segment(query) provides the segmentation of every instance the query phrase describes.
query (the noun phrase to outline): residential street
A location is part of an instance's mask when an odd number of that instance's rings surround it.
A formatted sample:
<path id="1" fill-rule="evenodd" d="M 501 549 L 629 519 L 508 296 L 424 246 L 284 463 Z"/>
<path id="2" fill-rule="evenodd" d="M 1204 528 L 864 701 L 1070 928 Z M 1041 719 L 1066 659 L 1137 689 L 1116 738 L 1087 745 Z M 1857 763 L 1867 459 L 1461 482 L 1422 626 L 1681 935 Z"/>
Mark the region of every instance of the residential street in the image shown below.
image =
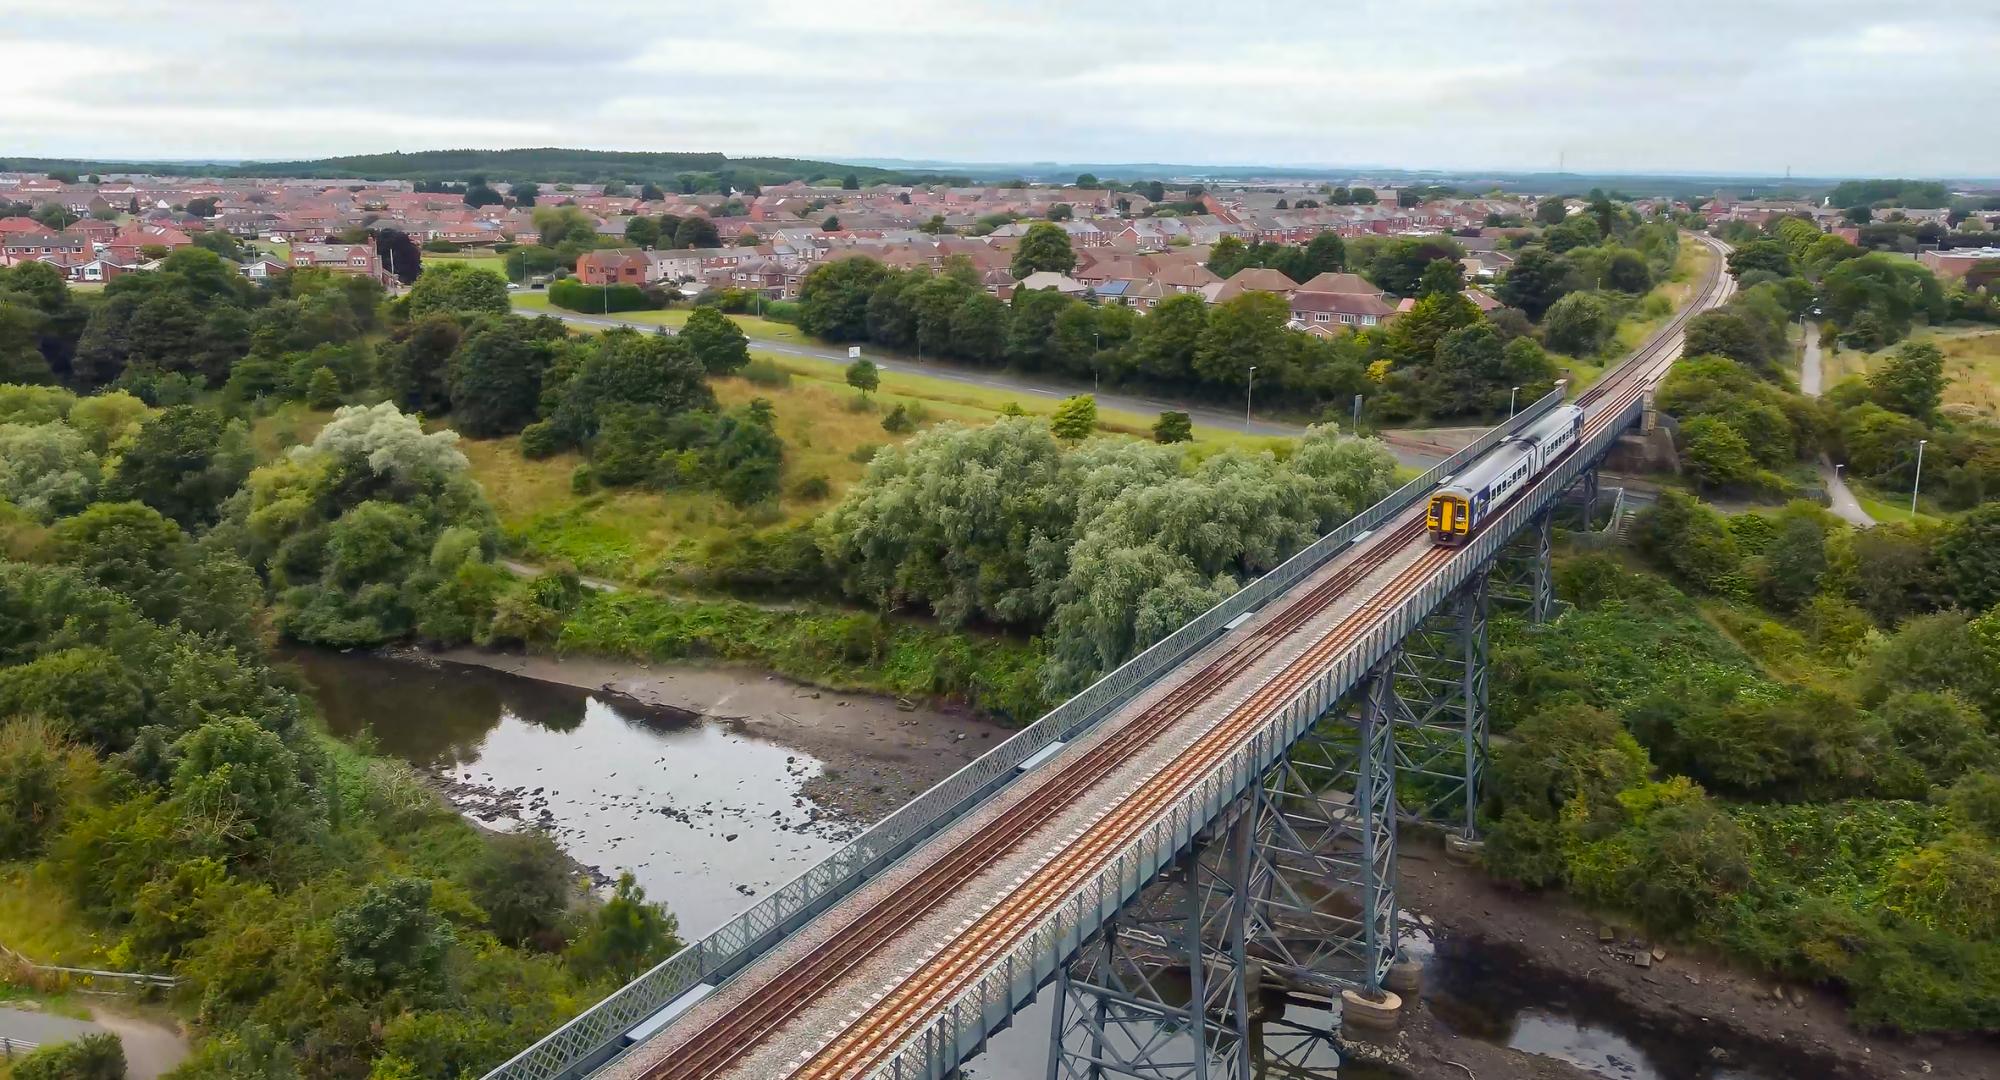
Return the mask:
<path id="1" fill-rule="evenodd" d="M 1818 466 L 1819 474 L 1829 493 L 1831 511 L 1842 519 L 1859 527 L 1873 526 L 1876 522 L 1861 506 L 1830 461 L 1822 454 Z M 1823 381 L 1818 324 L 1809 322 L 1804 325 L 1804 344 L 1800 383 L 1801 390 L 1806 396 L 1816 398 L 1820 395 Z"/>

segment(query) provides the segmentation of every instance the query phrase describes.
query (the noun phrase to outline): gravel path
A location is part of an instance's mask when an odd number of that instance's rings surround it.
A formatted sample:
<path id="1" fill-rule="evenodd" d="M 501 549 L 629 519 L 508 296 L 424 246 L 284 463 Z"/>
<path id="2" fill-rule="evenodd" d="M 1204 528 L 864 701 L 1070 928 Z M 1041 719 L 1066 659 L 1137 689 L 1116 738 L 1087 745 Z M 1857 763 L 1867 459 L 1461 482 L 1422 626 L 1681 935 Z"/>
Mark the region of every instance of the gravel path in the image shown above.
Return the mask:
<path id="1" fill-rule="evenodd" d="M 1830 508 L 1835 515 L 1858 527 L 1868 527 L 1877 523 L 1860 504 L 1826 455 L 1821 454 L 1818 463 L 1818 473 L 1829 494 Z M 1818 398 L 1822 392 L 1823 378 L 1821 348 L 1819 342 L 1820 329 L 1819 324 L 1808 322 L 1803 327 L 1804 343 L 1800 380 L 1801 391 L 1806 397 Z"/>

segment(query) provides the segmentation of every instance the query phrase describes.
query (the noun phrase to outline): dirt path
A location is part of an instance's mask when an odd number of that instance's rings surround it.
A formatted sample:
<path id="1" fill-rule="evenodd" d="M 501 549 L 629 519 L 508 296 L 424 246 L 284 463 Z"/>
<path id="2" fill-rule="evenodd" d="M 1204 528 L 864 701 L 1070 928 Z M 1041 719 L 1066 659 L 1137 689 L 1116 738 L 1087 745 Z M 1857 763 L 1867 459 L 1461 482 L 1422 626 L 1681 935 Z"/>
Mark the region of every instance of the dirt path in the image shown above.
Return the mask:
<path id="1" fill-rule="evenodd" d="M 1876 523 L 1854 496 L 1835 467 L 1825 455 L 1821 453 L 1818 463 L 1818 473 L 1829 494 L 1830 508 L 1838 517 L 1858 527 L 1869 527 Z M 1800 385 L 1802 394 L 1813 399 L 1820 396 L 1823 380 L 1819 324 L 1809 322 L 1804 325 Z"/>
<path id="2" fill-rule="evenodd" d="M 1802 1063 L 1797 1076 L 1828 1080 L 1873 1080 L 1925 1076 L 1964 1080 L 1989 1080 L 2000 1075 L 2000 1042 L 1875 1036 L 1859 1032 L 1848 1023 L 1844 1003 L 1831 993 L 1750 973 L 1725 960 L 1680 945 L 1639 939 L 1627 928 L 1612 926 L 1558 896 L 1524 894 L 1494 884 L 1478 869 L 1451 865 L 1433 848 L 1414 845 L 1399 869 L 1398 900 L 1404 907 L 1431 916 L 1445 934 L 1467 941 L 1490 942 L 1518 953 L 1520 965 L 1584 984 L 1590 994 L 1603 996 L 1681 1039 L 1715 1048 L 1720 1060 L 1788 1047 Z M 1416 1039 L 1419 1050 L 1439 1058 L 1450 1055 L 1450 1041 L 1435 1036 Z M 1645 967 L 1635 961 L 1641 953 L 1649 957 Z M 1423 1075 L 1452 1076 L 1456 1069 Z M 1517 1074 L 1478 1072 L 1479 1077 Z M 1657 946 L 1665 959 L 1651 960 Z"/>
<path id="3" fill-rule="evenodd" d="M 95 1023 L 119 1037 L 127 1060 L 127 1075 L 130 1080 L 155 1080 L 176 1068 L 190 1055 L 188 1042 L 178 1029 L 151 1018 L 119 1012 L 103 1006 L 93 1009 Z"/>

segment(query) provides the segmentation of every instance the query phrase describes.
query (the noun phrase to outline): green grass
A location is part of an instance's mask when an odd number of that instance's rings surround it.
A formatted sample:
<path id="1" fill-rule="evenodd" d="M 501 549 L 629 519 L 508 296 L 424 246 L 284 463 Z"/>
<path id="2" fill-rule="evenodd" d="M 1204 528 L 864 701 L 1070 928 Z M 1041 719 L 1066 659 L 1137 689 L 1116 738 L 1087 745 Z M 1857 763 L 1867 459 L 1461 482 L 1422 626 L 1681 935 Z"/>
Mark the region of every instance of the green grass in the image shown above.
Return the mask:
<path id="1" fill-rule="evenodd" d="M 1593 385 L 1611 367 L 1640 346 L 1690 300 L 1697 284 L 1715 256 L 1706 246 L 1699 243 L 1682 243 L 1679 248 L 1676 264 L 1667 278 L 1634 304 L 1632 311 L 1622 319 L 1616 328 L 1612 342 L 1601 356 L 1582 358 L 1551 352 L 1552 357 L 1570 383 L 1569 391 L 1572 397 Z M 1654 314 L 1645 314 L 1650 306 Z"/>
<path id="2" fill-rule="evenodd" d="M 1948 327 L 1920 330 L 1907 340 L 1932 342 L 1944 353 L 1947 386 L 1942 399 L 1947 411 L 1965 410 L 1986 417 L 2000 417 L 2000 330 L 1984 327 Z M 1904 344 L 1900 343 L 1883 350 L 1868 352 L 1847 349 L 1821 350 L 1825 381 L 1828 386 L 1844 377 L 1869 374 Z"/>
<path id="3" fill-rule="evenodd" d="M 425 251 L 422 256 L 425 261 L 444 260 L 463 263 L 479 268 L 489 270 L 504 277 L 506 276 L 505 256 L 484 251 L 456 252 L 442 253 Z"/>
<path id="4" fill-rule="evenodd" d="M 15 863 L 0 870 L 0 943 L 38 963 L 81 967 L 106 966 L 105 942 L 86 929 L 66 890 L 42 874 Z"/>
<path id="5" fill-rule="evenodd" d="M 730 316 L 752 341 L 775 342 L 794 344 L 813 344 L 812 340 L 793 326 L 752 315 L 739 314 Z M 680 327 L 685 323 L 691 309 L 683 307 L 654 311 L 635 311 L 614 313 L 611 317 L 638 325 Z M 544 291 L 523 291 L 512 296 L 516 311 L 532 314 L 554 314 L 569 311 L 553 305 Z M 580 332 L 595 333 L 597 329 L 587 326 L 573 327 Z M 586 315 L 592 312 L 579 312 Z"/>
<path id="6" fill-rule="evenodd" d="M 1943 522 L 1945 518 L 1921 512 L 1912 515 L 1907 497 L 1899 501 L 1881 499 L 1865 494 L 1861 485 L 1851 483 L 1850 487 L 1857 501 L 1870 516 L 1880 523 L 1904 523 L 1915 522 L 1933 524 Z"/>

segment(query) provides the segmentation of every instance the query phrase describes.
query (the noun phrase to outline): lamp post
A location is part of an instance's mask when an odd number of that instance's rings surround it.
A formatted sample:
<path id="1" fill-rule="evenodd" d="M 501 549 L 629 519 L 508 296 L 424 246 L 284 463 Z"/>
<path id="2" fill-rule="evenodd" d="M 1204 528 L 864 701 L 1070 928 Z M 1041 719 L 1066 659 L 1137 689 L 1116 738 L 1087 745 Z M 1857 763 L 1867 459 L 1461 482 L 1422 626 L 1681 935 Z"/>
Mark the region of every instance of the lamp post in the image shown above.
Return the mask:
<path id="1" fill-rule="evenodd" d="M 1520 386 L 1510 387 L 1509 420 L 1513 418 L 1516 413 L 1516 400 Z"/>
<path id="2" fill-rule="evenodd" d="M 1248 433 L 1251 421 L 1252 397 L 1254 390 L 1254 374 L 1256 369 L 1256 365 L 1251 365 L 1248 370 L 1248 375 L 1246 385 L 1246 405 L 1244 429 Z"/>
<path id="3" fill-rule="evenodd" d="M 1915 473 L 1913 481 L 1911 504 L 1911 512 L 1914 517 L 1917 511 L 1917 502 L 1921 479 L 1921 473 L 1924 450 L 1928 439 L 1919 439 Z"/>

